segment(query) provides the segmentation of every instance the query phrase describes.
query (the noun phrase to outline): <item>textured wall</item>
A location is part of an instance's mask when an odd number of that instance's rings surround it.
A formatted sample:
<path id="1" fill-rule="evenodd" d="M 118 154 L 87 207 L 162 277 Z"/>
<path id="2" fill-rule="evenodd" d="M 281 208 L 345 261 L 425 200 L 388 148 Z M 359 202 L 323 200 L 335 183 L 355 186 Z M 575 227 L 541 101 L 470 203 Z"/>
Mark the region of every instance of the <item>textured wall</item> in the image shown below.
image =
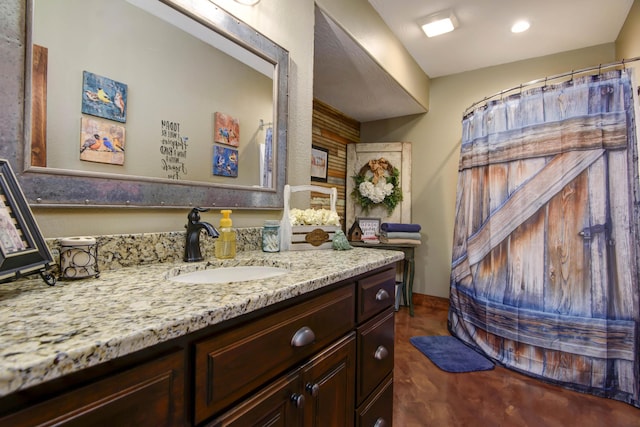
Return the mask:
<path id="1" fill-rule="evenodd" d="M 343 226 L 349 227 L 344 222 L 345 214 L 345 201 L 349 196 L 346 192 L 346 180 L 351 178 L 346 176 L 346 160 L 347 144 L 360 142 L 360 123 L 346 116 L 332 107 L 314 99 L 313 108 L 312 144 L 329 150 L 328 183 L 312 182 L 312 184 L 327 187 L 334 187 L 338 190 L 337 210 L 342 220 Z M 317 194 L 322 198 L 328 200 L 323 194 Z M 328 202 L 323 204 L 323 207 L 328 208 Z M 312 205 L 317 201 L 313 198 Z"/>

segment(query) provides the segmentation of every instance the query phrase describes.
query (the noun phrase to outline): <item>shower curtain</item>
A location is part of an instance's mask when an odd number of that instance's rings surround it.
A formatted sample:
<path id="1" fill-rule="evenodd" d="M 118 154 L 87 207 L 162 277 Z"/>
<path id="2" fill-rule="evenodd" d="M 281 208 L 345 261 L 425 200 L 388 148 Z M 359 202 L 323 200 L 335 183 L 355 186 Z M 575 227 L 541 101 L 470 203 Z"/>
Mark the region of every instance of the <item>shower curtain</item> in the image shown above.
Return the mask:
<path id="1" fill-rule="evenodd" d="M 639 407 L 639 350 L 638 209 L 640 204 L 633 90 L 630 70 L 618 70 L 572 78 L 562 83 L 535 88 L 487 102 L 464 117 L 457 195 L 450 293 L 449 332 L 504 366 L 568 388 L 620 400 Z"/>

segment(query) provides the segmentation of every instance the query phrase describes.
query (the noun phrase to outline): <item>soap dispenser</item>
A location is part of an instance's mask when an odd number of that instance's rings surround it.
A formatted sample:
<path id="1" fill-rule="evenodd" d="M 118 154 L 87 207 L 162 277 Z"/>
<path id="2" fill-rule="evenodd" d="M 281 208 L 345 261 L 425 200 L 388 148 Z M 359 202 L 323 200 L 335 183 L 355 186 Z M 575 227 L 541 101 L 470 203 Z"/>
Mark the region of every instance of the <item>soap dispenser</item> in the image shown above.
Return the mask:
<path id="1" fill-rule="evenodd" d="M 215 256 L 219 259 L 231 259 L 236 257 L 236 232 L 232 226 L 232 221 L 230 217 L 232 210 L 221 210 L 222 217 L 219 226 L 219 236 L 215 243 Z"/>

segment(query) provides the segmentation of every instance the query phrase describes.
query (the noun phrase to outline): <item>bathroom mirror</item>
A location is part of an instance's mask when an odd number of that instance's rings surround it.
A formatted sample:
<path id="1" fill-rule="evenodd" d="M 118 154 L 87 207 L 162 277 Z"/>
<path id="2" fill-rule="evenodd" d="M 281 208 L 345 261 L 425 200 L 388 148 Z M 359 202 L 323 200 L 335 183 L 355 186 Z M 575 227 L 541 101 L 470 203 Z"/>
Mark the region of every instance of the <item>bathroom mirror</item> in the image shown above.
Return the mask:
<path id="1" fill-rule="evenodd" d="M 28 56 L 33 62 L 27 67 L 27 98 L 24 150 L 24 169 L 18 176 L 28 201 L 37 206 L 223 207 L 269 209 L 282 209 L 287 145 L 287 98 L 288 52 L 250 27 L 207 0 L 32 0 L 29 4 L 30 39 Z M 90 16 L 103 23 L 97 28 L 89 24 Z"/>

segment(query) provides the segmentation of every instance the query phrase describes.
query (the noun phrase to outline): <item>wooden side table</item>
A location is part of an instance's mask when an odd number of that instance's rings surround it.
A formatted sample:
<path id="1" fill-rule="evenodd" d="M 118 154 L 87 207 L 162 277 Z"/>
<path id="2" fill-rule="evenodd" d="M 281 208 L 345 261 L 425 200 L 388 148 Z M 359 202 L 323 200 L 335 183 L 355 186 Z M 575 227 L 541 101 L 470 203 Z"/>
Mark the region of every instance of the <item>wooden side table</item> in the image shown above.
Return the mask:
<path id="1" fill-rule="evenodd" d="M 414 317 L 413 296 L 413 284 L 415 272 L 415 267 L 414 250 L 419 245 L 403 244 L 392 244 L 382 243 L 372 244 L 355 241 L 351 241 L 350 244 L 355 247 L 361 247 L 375 249 L 397 250 L 404 252 L 403 273 L 401 284 L 396 295 L 396 309 L 399 308 L 401 296 L 404 303 L 401 305 L 409 307 L 410 316 Z"/>

